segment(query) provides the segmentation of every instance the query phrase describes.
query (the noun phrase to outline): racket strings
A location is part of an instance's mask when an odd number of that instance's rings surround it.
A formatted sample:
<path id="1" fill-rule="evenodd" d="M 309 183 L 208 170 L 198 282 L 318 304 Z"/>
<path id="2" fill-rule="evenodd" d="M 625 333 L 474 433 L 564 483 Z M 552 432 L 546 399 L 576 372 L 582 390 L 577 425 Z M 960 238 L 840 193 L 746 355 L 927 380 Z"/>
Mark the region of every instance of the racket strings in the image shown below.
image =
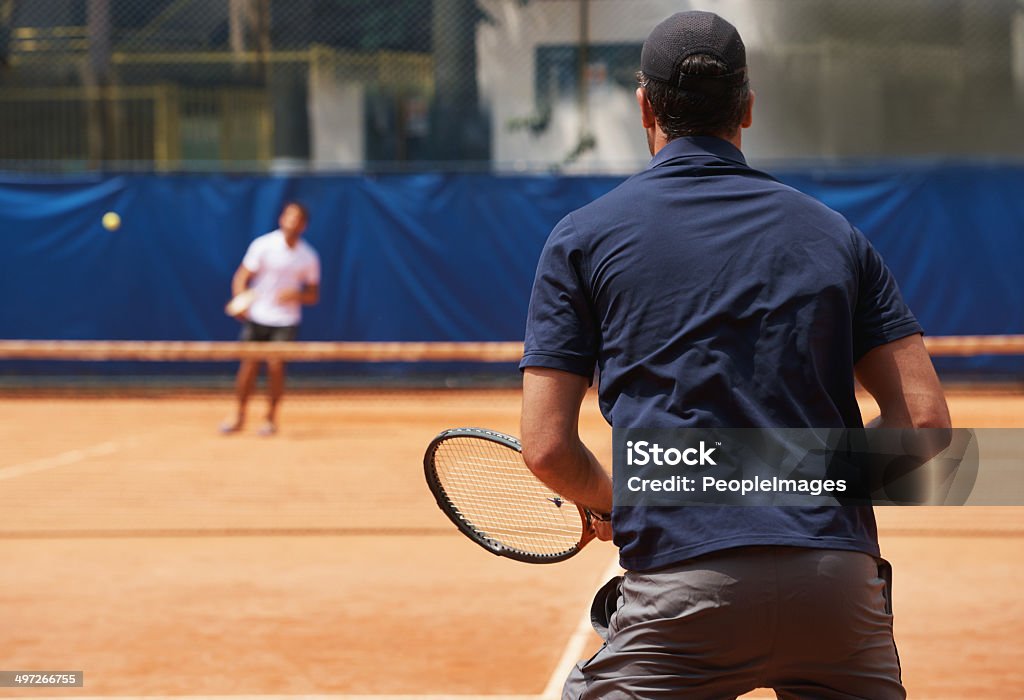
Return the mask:
<path id="1" fill-rule="evenodd" d="M 531 473 L 517 450 L 486 439 L 458 435 L 439 444 L 434 456 L 435 468 L 440 483 L 449 501 L 463 519 L 481 535 L 504 545 L 530 554 L 555 555 L 567 552 L 577 547 L 582 534 L 582 525 L 578 510 L 572 503 L 562 499 L 544 485 Z"/>

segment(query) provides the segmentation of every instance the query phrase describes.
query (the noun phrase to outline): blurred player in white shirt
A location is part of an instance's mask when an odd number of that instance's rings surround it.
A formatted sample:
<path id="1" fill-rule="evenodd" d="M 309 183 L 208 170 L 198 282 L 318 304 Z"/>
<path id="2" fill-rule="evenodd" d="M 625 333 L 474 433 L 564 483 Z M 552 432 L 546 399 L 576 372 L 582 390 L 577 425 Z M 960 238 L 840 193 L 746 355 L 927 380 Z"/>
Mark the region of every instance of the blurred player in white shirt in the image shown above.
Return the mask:
<path id="1" fill-rule="evenodd" d="M 308 222 L 308 211 L 300 204 L 291 201 L 282 210 L 279 220 L 279 228 L 252 241 L 232 281 L 232 295 L 236 296 L 249 288 L 255 292 L 255 298 L 248 310 L 237 317 L 244 324 L 240 340 L 260 342 L 295 340 L 301 320 L 302 306 L 315 304 L 319 301 L 320 262 L 316 251 L 301 238 Z M 259 363 L 255 360 L 242 360 L 236 378 L 237 412 L 221 425 L 221 432 L 227 434 L 238 432 L 244 425 L 247 403 L 258 373 Z M 285 366 L 283 360 L 267 360 L 269 403 L 265 421 L 258 432 L 263 435 L 273 435 L 277 429 L 276 411 L 284 392 Z"/>

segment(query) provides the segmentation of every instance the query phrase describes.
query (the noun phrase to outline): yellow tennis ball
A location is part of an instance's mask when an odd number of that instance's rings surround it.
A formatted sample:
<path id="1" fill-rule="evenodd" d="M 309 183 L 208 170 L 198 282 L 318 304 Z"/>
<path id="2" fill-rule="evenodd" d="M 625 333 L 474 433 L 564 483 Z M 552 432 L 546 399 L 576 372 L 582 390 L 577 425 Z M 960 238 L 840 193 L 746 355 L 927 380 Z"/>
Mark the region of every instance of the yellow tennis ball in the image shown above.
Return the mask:
<path id="1" fill-rule="evenodd" d="M 114 231 L 120 228 L 121 222 L 121 217 L 115 212 L 108 212 L 102 216 L 102 225 L 109 231 Z"/>

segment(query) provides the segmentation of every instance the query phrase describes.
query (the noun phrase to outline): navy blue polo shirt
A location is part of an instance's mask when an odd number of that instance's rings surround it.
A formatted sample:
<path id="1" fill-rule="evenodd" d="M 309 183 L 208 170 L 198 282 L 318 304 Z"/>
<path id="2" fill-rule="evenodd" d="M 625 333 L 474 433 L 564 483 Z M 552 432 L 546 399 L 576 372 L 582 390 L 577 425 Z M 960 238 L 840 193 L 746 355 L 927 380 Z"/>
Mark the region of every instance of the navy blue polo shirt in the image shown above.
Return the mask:
<path id="1" fill-rule="evenodd" d="M 852 368 L 864 353 L 875 347 L 921 331 L 888 269 L 864 236 L 840 215 L 817 201 L 748 166 L 739 150 L 720 138 L 698 137 L 675 139 L 656 154 L 649 167 L 604 196 L 564 218 L 551 233 L 541 255 L 532 294 L 521 367 L 548 367 L 592 378 L 597 367 L 602 415 L 616 428 L 862 427 Z M 721 549 L 751 545 L 787 545 L 860 551 L 879 556 L 874 514 L 870 507 L 698 507 L 613 509 L 613 525 L 623 567 L 634 570 L 653 569 Z"/>

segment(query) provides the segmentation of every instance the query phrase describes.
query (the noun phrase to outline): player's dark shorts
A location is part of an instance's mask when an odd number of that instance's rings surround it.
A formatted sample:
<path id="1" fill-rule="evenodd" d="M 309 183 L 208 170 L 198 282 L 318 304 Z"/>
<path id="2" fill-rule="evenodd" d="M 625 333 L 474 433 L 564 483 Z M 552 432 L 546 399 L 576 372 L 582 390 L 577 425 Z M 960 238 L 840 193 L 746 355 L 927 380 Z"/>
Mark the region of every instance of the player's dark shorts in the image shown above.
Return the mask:
<path id="1" fill-rule="evenodd" d="M 239 340 L 245 342 L 284 342 L 293 341 L 296 339 L 299 327 L 298 325 L 281 327 L 271 326 L 267 326 L 250 321 L 246 321 L 243 326 Z"/>

